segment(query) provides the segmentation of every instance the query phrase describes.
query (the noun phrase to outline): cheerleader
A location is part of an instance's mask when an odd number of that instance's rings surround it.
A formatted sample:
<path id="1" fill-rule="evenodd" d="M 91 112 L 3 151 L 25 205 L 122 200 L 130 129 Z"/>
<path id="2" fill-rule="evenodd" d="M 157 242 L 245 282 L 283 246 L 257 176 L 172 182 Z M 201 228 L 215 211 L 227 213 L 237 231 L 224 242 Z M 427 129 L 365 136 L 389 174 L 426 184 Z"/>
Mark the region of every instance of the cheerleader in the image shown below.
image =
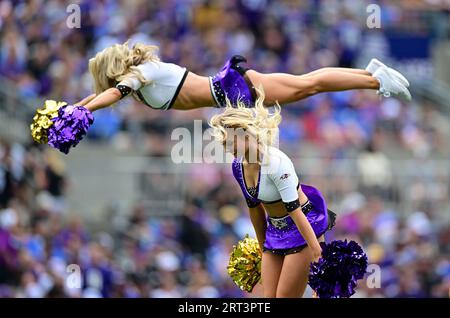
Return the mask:
<path id="1" fill-rule="evenodd" d="M 226 151 L 232 152 L 235 158 L 232 165 L 233 174 L 241 189 L 248 205 L 250 217 L 262 252 L 261 277 L 264 297 L 302 297 L 307 284 L 310 263 L 319 259 L 322 251 L 319 242 L 324 241 L 324 235 L 334 224 L 335 214 L 327 209 L 327 204 L 317 188 L 300 183 L 293 164 L 286 154 L 272 146 L 276 136 L 275 132 L 281 120 L 280 108 L 277 104 L 272 115 L 263 105 L 264 96 L 260 94 L 255 103 L 255 108 L 246 108 L 244 103 L 240 102 L 233 106 L 229 102 L 222 114 L 213 116 L 210 122 L 215 139 L 224 145 Z"/>
<path id="2" fill-rule="evenodd" d="M 281 73 L 263 74 L 242 65 L 247 61 L 243 56 L 234 56 L 226 62 L 221 71 L 212 77 L 201 76 L 189 71 L 184 67 L 161 61 L 156 54 L 158 47 L 139 43 L 130 48 L 128 42 L 108 47 L 89 60 L 89 70 L 95 82 L 95 92 L 75 105 L 83 106 L 92 112 L 102 108 L 110 106 L 126 96 L 131 95 L 137 100 L 151 108 L 163 110 L 173 109 L 180 110 L 187 110 L 210 106 L 226 107 L 226 97 L 235 105 L 238 99 L 247 106 L 253 106 L 255 101 L 255 87 L 262 86 L 266 95 L 266 105 L 291 103 L 319 93 L 357 89 L 371 89 L 386 97 L 395 96 L 410 100 L 411 96 L 408 90 L 409 83 L 404 76 L 375 59 L 371 61 L 365 70 L 348 68 L 323 68 L 304 75 L 294 75 Z"/>

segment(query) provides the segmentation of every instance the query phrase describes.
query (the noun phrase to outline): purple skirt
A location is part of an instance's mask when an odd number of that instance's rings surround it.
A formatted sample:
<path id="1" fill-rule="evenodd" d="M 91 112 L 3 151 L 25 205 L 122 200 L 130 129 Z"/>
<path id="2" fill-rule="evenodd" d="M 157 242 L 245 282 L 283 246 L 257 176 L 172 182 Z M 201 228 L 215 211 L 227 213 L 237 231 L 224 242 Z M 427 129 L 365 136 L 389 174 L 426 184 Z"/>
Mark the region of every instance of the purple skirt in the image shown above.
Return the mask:
<path id="1" fill-rule="evenodd" d="M 256 93 L 250 80 L 245 74 L 248 69 L 238 64 L 247 60 L 244 57 L 236 55 L 227 61 L 219 73 L 212 77 L 210 77 L 210 83 L 211 93 L 218 107 L 226 107 L 226 98 L 228 98 L 232 105 L 236 105 L 238 100 L 242 102 L 249 107 L 253 107 L 254 105 Z"/>
<path id="2" fill-rule="evenodd" d="M 264 245 L 264 251 L 269 251 L 278 254 L 285 255 L 298 252 L 307 246 L 307 244 L 291 217 L 288 215 L 281 218 L 275 218 L 267 217 L 267 224 L 266 235 Z M 330 229 L 331 229 L 334 224 L 334 220 L 335 214 L 327 209 L 326 203 L 320 191 L 314 187 L 305 184 L 301 184 L 302 190 L 308 198 L 313 208 L 307 213 L 306 217 L 311 225 L 317 237 L 321 236 Z"/>

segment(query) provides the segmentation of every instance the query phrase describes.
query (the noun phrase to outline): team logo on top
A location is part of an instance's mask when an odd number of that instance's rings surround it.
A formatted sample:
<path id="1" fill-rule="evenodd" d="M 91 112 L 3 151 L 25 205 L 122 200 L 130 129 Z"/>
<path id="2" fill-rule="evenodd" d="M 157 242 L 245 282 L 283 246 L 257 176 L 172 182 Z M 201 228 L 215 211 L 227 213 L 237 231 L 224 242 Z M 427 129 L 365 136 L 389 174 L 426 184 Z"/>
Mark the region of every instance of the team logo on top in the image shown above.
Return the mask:
<path id="1" fill-rule="evenodd" d="M 284 180 L 288 178 L 290 175 L 291 174 L 283 174 L 280 178 L 280 180 Z"/>

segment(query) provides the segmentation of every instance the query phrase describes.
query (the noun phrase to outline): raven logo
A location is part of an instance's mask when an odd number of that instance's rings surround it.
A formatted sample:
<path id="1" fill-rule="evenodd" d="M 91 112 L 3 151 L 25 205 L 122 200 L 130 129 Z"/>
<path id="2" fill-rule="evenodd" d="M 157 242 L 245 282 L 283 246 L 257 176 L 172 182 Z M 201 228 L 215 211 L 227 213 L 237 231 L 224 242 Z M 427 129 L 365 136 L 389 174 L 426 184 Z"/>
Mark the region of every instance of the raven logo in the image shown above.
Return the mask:
<path id="1" fill-rule="evenodd" d="M 288 178 L 290 175 L 291 174 L 283 174 L 280 178 L 280 180 L 284 180 Z"/>

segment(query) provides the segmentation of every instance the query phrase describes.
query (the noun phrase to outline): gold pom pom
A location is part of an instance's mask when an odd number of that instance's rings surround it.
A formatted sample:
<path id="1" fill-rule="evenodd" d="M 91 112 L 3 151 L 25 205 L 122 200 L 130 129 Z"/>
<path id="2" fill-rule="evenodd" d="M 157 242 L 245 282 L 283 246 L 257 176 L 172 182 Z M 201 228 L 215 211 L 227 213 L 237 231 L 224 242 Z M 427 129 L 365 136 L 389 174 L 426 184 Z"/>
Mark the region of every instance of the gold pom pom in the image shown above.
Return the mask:
<path id="1" fill-rule="evenodd" d="M 30 126 L 31 132 L 32 137 L 35 142 L 42 143 L 47 143 L 48 139 L 47 136 L 47 132 L 48 128 L 50 128 L 53 123 L 50 119 L 57 117 L 59 108 L 68 104 L 65 102 L 58 102 L 51 100 L 46 100 L 43 108 L 37 110 L 32 123 Z"/>
<path id="2" fill-rule="evenodd" d="M 227 267 L 228 273 L 235 283 L 239 288 L 248 292 L 251 292 L 256 284 L 260 281 L 261 275 L 261 262 L 262 256 L 260 247 L 257 240 L 249 237 L 247 233 L 246 237 L 235 245 L 231 253 L 229 263 Z"/>

